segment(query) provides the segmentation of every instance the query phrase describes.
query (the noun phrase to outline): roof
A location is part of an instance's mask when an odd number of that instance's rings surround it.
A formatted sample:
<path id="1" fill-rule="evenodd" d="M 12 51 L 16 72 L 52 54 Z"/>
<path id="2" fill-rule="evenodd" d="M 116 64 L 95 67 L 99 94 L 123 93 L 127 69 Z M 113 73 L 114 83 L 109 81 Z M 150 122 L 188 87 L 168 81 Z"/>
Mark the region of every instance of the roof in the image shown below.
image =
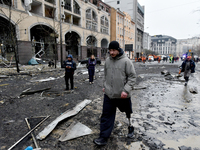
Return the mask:
<path id="1" fill-rule="evenodd" d="M 156 36 L 151 36 L 151 40 L 153 41 L 162 40 L 168 41 L 168 39 L 175 40 L 176 43 L 177 41 L 177 39 L 173 38 L 173 37 L 165 35 L 154 35 Z"/>

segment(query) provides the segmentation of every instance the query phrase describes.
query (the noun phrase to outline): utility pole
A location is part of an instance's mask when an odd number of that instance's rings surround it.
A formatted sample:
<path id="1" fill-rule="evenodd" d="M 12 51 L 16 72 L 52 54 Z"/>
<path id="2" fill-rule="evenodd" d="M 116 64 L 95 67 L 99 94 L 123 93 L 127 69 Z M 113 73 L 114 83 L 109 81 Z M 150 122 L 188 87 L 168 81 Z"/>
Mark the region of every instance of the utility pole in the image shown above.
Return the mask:
<path id="1" fill-rule="evenodd" d="M 60 45 L 61 59 L 61 66 L 62 68 L 63 58 L 63 53 L 62 48 L 63 50 L 62 45 L 62 16 L 61 7 L 62 9 L 61 2 L 62 0 L 59 1 L 60 9 Z M 63 7 L 64 7 L 64 6 L 63 5 Z"/>

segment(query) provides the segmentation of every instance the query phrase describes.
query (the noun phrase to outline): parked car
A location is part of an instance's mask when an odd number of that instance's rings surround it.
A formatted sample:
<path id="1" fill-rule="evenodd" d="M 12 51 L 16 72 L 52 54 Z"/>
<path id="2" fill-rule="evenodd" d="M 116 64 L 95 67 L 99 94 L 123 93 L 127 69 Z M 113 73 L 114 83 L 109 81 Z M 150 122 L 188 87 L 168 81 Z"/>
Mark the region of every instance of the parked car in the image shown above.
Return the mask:
<path id="1" fill-rule="evenodd" d="M 87 64 L 88 63 L 88 59 L 90 58 L 85 58 L 85 59 L 78 61 L 82 64 Z M 100 66 L 101 62 L 101 59 L 97 58 L 95 58 L 98 65 L 99 64 Z"/>

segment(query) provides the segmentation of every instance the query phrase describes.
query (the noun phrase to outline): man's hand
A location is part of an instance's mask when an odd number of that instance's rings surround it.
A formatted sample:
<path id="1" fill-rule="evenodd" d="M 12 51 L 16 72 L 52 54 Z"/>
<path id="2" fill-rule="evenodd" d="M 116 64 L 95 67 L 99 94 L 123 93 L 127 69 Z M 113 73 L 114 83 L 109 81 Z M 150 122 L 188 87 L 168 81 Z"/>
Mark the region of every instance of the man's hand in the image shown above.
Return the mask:
<path id="1" fill-rule="evenodd" d="M 121 94 L 121 98 L 127 98 L 128 94 L 126 92 L 122 92 Z"/>
<path id="2" fill-rule="evenodd" d="M 65 67 L 70 69 L 71 67 L 72 66 L 67 66 Z"/>
<path id="3" fill-rule="evenodd" d="M 105 88 L 103 88 L 102 91 L 105 92 Z"/>

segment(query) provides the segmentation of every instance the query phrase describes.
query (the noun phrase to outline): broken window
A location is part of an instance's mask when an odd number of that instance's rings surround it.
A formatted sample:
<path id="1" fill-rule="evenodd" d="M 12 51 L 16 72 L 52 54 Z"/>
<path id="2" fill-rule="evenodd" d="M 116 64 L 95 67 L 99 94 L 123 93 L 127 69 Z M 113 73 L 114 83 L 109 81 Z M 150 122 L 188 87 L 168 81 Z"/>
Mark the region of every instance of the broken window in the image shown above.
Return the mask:
<path id="1" fill-rule="evenodd" d="M 67 54 L 72 54 L 74 58 L 78 58 L 79 52 L 80 54 L 79 50 L 80 40 L 80 36 L 75 32 L 71 31 L 69 32 L 65 35 L 66 51 L 69 53 Z"/>
<path id="2" fill-rule="evenodd" d="M 64 8 L 67 10 L 72 11 L 71 4 L 71 0 L 65 0 L 65 4 Z"/>
<path id="3" fill-rule="evenodd" d="M 12 57 L 14 60 L 14 52 L 16 44 L 16 33 L 15 29 L 16 30 L 14 25 L 6 19 L 2 17 L 0 17 L 0 61 L 9 62 L 11 59 Z"/>
<path id="4" fill-rule="evenodd" d="M 97 31 L 97 16 L 95 12 L 93 10 L 89 9 L 87 10 L 86 11 L 86 20 L 87 18 L 86 23 L 86 28 L 91 30 L 92 28 L 93 31 Z"/>
<path id="5" fill-rule="evenodd" d="M 109 29 L 108 31 L 108 29 L 109 25 L 108 20 L 105 16 L 102 16 L 101 19 L 101 32 L 104 33 L 108 34 Z"/>
<path id="6" fill-rule="evenodd" d="M 88 46 L 92 46 L 97 47 L 97 41 L 95 37 L 93 36 L 88 36 L 86 39 L 87 44 Z"/>
<path id="7" fill-rule="evenodd" d="M 97 0 L 93 0 L 93 4 L 97 6 Z"/>
<path id="8" fill-rule="evenodd" d="M 65 13 L 65 17 L 64 21 L 68 23 L 71 23 L 71 14 Z"/>
<path id="9" fill-rule="evenodd" d="M 10 0 L 0 0 L 0 4 L 2 4 L 10 6 L 12 5 L 12 1 Z"/>
<path id="10" fill-rule="evenodd" d="M 56 17 L 55 16 L 55 8 L 45 5 L 45 17 L 52 18 Z"/>
<path id="11" fill-rule="evenodd" d="M 74 10 L 74 14 L 75 13 L 80 15 L 80 6 L 76 3 L 78 2 L 74 1 L 74 7 L 73 5 Z"/>
<path id="12" fill-rule="evenodd" d="M 30 31 L 31 31 L 31 41 L 34 41 L 33 46 L 33 54 L 40 58 L 54 59 L 55 57 L 56 52 L 57 54 L 56 47 L 56 37 L 54 35 L 55 33 L 53 29 L 45 25 L 37 25 L 33 27 L 32 27 Z"/>
<path id="13" fill-rule="evenodd" d="M 79 26 L 80 26 L 80 24 L 81 18 L 74 16 L 73 17 L 73 24 Z"/>

